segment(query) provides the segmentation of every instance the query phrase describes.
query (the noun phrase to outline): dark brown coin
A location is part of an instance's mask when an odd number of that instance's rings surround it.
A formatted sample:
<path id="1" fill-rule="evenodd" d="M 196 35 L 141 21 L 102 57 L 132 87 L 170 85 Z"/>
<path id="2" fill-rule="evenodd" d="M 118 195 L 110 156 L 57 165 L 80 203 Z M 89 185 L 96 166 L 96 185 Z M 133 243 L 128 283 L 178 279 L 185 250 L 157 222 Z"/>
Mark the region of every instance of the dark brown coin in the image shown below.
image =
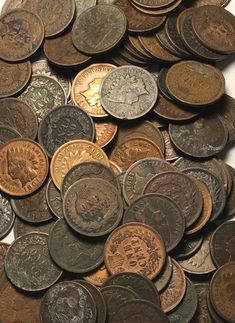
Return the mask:
<path id="1" fill-rule="evenodd" d="M 47 153 L 50 158 L 58 148 L 65 143 L 72 140 L 79 139 L 93 141 L 95 134 L 94 124 L 90 116 L 82 109 L 78 107 L 71 105 L 63 105 L 55 108 L 47 113 L 41 121 L 39 126 L 38 135 L 38 139 L 39 143 L 43 146 Z"/>
<path id="2" fill-rule="evenodd" d="M 0 193 L 0 240 L 9 232 L 14 222 L 15 218 L 15 214 L 12 209 L 11 205 L 8 199 Z"/>
<path id="3" fill-rule="evenodd" d="M 196 313 L 196 314 L 193 319 L 193 323 L 199 323 L 203 322 L 210 323 L 214 323 L 210 315 L 207 304 L 207 299 L 209 292 L 209 284 L 207 283 L 197 283 L 193 286 L 195 286 L 198 297 L 198 307 Z"/>
<path id="4" fill-rule="evenodd" d="M 174 170 L 174 167 L 169 163 L 163 160 L 155 158 L 146 158 L 138 161 L 131 165 L 127 171 L 124 177 L 123 184 L 123 193 L 126 201 L 129 205 L 141 196 L 144 188 L 151 178 L 158 174 L 162 172 Z"/>
<path id="5" fill-rule="evenodd" d="M 201 235 L 191 235 L 193 236 L 188 236 L 183 239 L 176 250 L 175 249 L 174 254 L 173 256 L 178 260 L 188 258 L 197 252 L 200 248 L 203 242 L 203 236 Z"/>
<path id="6" fill-rule="evenodd" d="M 38 122 L 36 114 L 30 106 L 16 98 L 7 98 L 0 100 L 0 125 L 4 126 L 8 126 L 14 129 L 18 132 L 25 138 L 35 139 L 38 129 Z"/>
<path id="7" fill-rule="evenodd" d="M 165 128 L 161 129 L 161 130 L 165 143 L 165 159 L 168 161 L 174 161 L 180 157 L 170 138 L 170 137 L 169 133 L 168 128 Z"/>
<path id="8" fill-rule="evenodd" d="M 25 234 L 35 232 L 45 233 L 49 234 L 50 230 L 51 230 L 55 223 L 55 221 L 54 220 L 48 221 L 44 223 L 34 224 L 29 223 L 20 219 L 21 218 L 16 217 L 14 224 L 14 234 L 15 238 L 17 238 Z"/>
<path id="9" fill-rule="evenodd" d="M 147 53 L 143 48 L 141 45 L 139 40 L 137 36 L 135 35 L 128 35 L 128 37 L 129 45 L 133 48 L 140 54 L 144 56 L 144 57 L 150 61 L 154 60 L 153 59 L 152 56 Z"/>
<path id="10" fill-rule="evenodd" d="M 158 306 L 160 306 L 160 300 L 157 288 L 155 286 L 152 282 L 145 277 L 136 273 L 120 273 L 110 277 L 104 284 L 103 287 L 117 285 L 125 287 L 134 291 L 138 296 L 138 298 L 143 299 L 147 301 L 149 301 Z"/>
<path id="11" fill-rule="evenodd" d="M 0 243 L 0 291 L 2 287 L 7 281 L 7 279 L 4 268 L 4 263 L 6 254 L 9 247 L 9 244 L 1 242 Z"/>
<path id="12" fill-rule="evenodd" d="M 136 57 L 136 55 L 132 55 L 134 54 L 128 50 L 125 44 L 125 47 L 121 47 L 119 50 L 119 54 L 121 58 L 125 59 L 125 60 L 133 65 L 134 65 L 145 68 L 148 67 L 149 63 L 144 59 L 139 57 Z"/>
<path id="13" fill-rule="evenodd" d="M 181 4 L 182 0 L 175 0 L 173 4 L 159 8 L 156 9 L 144 7 L 141 6 L 136 4 L 135 2 L 131 0 L 132 1 L 132 5 L 134 6 L 140 11 L 149 15 L 164 15 L 173 11 Z"/>
<path id="14" fill-rule="evenodd" d="M 202 195 L 198 188 L 194 182 L 190 177 L 180 173 L 170 171 L 172 172 L 168 172 L 162 173 L 153 177 L 147 184 L 144 189 L 144 194 L 155 193 L 162 194 L 170 198 L 174 201 L 181 211 L 185 219 L 186 223 L 186 228 L 192 225 L 199 217 L 202 209 L 202 205 L 203 201 L 202 199 Z"/>
<path id="15" fill-rule="evenodd" d="M 223 211 L 224 214 L 223 217 L 232 217 L 235 212 L 235 169 L 232 167 L 228 165 L 227 166 L 229 171 L 232 178 L 232 188 L 230 194 L 227 199 L 224 210 Z"/>
<path id="16" fill-rule="evenodd" d="M 44 36 L 44 28 L 43 23 L 40 17 L 29 11 L 21 9 L 15 9 L 1 16 L 0 21 L 1 28 L 0 51 L 0 58 L 9 61 L 16 62 L 27 59 L 35 53 L 40 46 L 43 40 Z"/>
<path id="17" fill-rule="evenodd" d="M 64 196 L 67 191 L 69 187 L 77 181 L 84 178 L 97 178 L 105 180 L 112 184 L 114 186 L 119 190 L 120 190 L 120 186 L 117 178 L 113 171 L 108 167 L 96 161 L 87 161 L 74 166 L 67 173 L 64 178 L 62 183 L 61 192 L 62 196 Z"/>
<path id="18" fill-rule="evenodd" d="M 37 192 L 23 199 L 11 199 L 11 204 L 15 212 L 21 219 L 31 223 L 39 223 L 52 219 L 53 217 L 52 213 L 51 213 L 46 201 L 46 193 L 47 181 Z"/>
<path id="19" fill-rule="evenodd" d="M 165 288 L 168 284 L 171 278 L 173 270 L 173 266 L 172 264 L 171 257 L 168 256 L 166 259 L 164 266 L 162 270 L 159 274 L 153 281 L 153 282 L 159 293 L 163 290 L 165 289 Z"/>
<path id="20" fill-rule="evenodd" d="M 121 220 L 123 213 L 123 204 L 121 195 L 117 188 L 105 180 L 97 178 L 84 178 L 74 183 L 68 190 L 65 195 L 63 203 L 64 216 L 67 222 L 74 230 L 83 235 L 93 237 L 102 236 L 109 233 L 116 228 Z"/>
<path id="21" fill-rule="evenodd" d="M 219 226 L 212 235 L 210 243 L 210 250 L 213 261 L 217 267 L 220 267 L 226 263 L 229 262 L 235 261 L 235 247 L 234 249 L 235 243 L 235 221 L 228 221 Z"/>
<path id="22" fill-rule="evenodd" d="M 170 124 L 169 129 L 170 136 L 173 143 L 181 152 L 189 156 L 197 158 L 205 158 L 213 156 L 218 154 L 225 146 L 227 142 L 228 137 L 228 133 L 221 120 L 216 114 L 212 114 L 214 115 L 199 118 L 195 121 L 192 121 L 183 125 Z"/>
<path id="23" fill-rule="evenodd" d="M 2 126 L 0 124 L 0 146 L 4 144 L 13 139 L 21 137 L 20 133 L 15 130 L 14 128 Z"/>
<path id="24" fill-rule="evenodd" d="M 158 87 L 162 95 L 168 100 L 173 103 L 174 102 L 172 98 L 169 93 L 168 89 L 166 85 L 166 76 L 168 72 L 168 68 L 162 68 L 159 73 L 157 77 L 157 81 Z"/>
<path id="25" fill-rule="evenodd" d="M 226 10 L 218 6 L 212 5 L 206 5 L 198 8 L 194 11 L 193 16 L 192 23 L 194 31 L 196 35 L 203 44 L 207 47 L 220 53 L 231 53 L 235 52 L 235 18 L 233 14 Z"/>
<path id="26" fill-rule="evenodd" d="M 191 1 L 187 4 L 191 5 L 189 6 L 194 8 L 206 5 L 214 5 L 224 7 L 231 1 L 229 0 L 193 0 L 191 3 Z"/>
<path id="27" fill-rule="evenodd" d="M 235 322 L 235 310 L 234 301 L 235 299 L 234 294 L 235 290 L 234 288 L 235 266 L 235 262 L 231 262 L 224 265 L 218 269 L 212 278 L 210 285 L 210 296 L 211 302 L 218 315 L 226 321 L 231 322 Z"/>
<path id="28" fill-rule="evenodd" d="M 223 123 L 226 127 L 228 130 L 228 140 L 229 142 L 233 142 L 235 139 L 235 129 L 234 125 L 235 119 L 235 99 L 230 96 L 226 94 L 225 93 L 219 102 L 218 101 L 218 106 L 215 107 L 220 109 L 217 110 L 222 119 Z"/>
<path id="29" fill-rule="evenodd" d="M 40 310 L 40 317 L 42 322 L 49 323 L 63 322 L 86 323 L 96 323 L 96 307 L 95 302 L 93 298 L 87 288 L 80 284 L 76 282 L 69 282 L 65 281 L 57 284 L 53 286 L 47 291 L 42 300 Z"/>
<path id="30" fill-rule="evenodd" d="M 156 36 L 158 40 L 164 48 L 173 54 L 180 57 L 183 56 L 175 47 L 173 47 L 168 38 L 166 32 L 164 28 L 160 29 L 162 30 L 157 31 Z"/>
<path id="31" fill-rule="evenodd" d="M 98 267 L 103 261 L 103 257 L 104 243 L 102 240 L 90 239 L 82 237 L 72 230 L 66 223 L 64 219 L 59 219 L 56 223 L 50 233 L 48 242 L 49 248 L 50 253 L 54 261 L 62 268 L 70 272 L 79 273 L 85 273 L 94 269 Z"/>
<path id="32" fill-rule="evenodd" d="M 212 305 L 210 298 L 209 292 L 207 295 L 207 305 L 209 313 L 211 317 L 214 321 L 216 323 L 224 323 L 224 321 L 217 313 Z"/>
<path id="33" fill-rule="evenodd" d="M 184 234 L 185 228 L 185 220 L 183 216 L 181 211 L 175 203 L 174 201 L 167 197 L 159 194 L 146 194 L 133 202 L 126 210 L 123 219 L 123 223 L 134 222 L 139 222 L 144 223 L 152 227 L 161 235 L 166 247 L 166 251 L 169 252 L 177 246 L 182 238 Z"/>
<path id="34" fill-rule="evenodd" d="M 71 32 L 68 32 L 56 38 L 52 39 L 46 40 L 43 47 L 44 53 L 48 60 L 54 64 L 64 67 L 76 67 L 84 64 L 88 62 L 91 58 L 77 51 L 72 42 L 72 37 Z"/>
<path id="35" fill-rule="evenodd" d="M 56 266 L 49 255 L 48 244 L 48 235 L 43 233 L 30 233 L 20 237 L 13 242 L 9 248 L 5 260 L 5 268 L 7 276 L 14 285 L 21 289 L 28 291 L 37 291 L 46 289 L 57 281 L 63 272 Z"/>
<path id="36" fill-rule="evenodd" d="M 51 211 L 57 218 L 61 218 L 64 216 L 63 211 L 63 203 L 62 198 L 60 192 L 51 179 L 50 179 L 47 185 L 46 192 L 46 199 L 48 206 Z"/>
<path id="37" fill-rule="evenodd" d="M 101 54 L 110 50 L 114 47 L 121 41 L 125 34 L 127 27 L 127 23 L 126 18 L 122 10 L 121 10 L 116 6 L 104 4 L 95 6 L 88 9 L 80 15 L 76 21 L 73 26 L 72 33 L 72 40 L 75 47 L 80 51 L 88 55 L 96 55 Z"/>

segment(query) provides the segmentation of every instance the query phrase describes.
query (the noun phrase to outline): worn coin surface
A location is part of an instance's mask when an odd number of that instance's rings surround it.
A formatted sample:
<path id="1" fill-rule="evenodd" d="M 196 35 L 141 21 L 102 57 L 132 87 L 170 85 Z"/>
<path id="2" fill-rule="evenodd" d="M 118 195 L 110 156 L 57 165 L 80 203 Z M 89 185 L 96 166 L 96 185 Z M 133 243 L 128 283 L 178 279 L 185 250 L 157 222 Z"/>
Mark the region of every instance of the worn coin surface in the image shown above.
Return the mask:
<path id="1" fill-rule="evenodd" d="M 98 267 L 103 261 L 103 257 L 104 243 L 100 238 L 98 242 L 97 240 L 91 239 L 86 238 L 79 235 L 68 226 L 64 219 L 61 219 L 56 222 L 50 233 L 48 243 L 51 256 L 56 263 L 62 268 L 70 272 L 79 273 L 85 273 L 90 271 Z"/>
<path id="2" fill-rule="evenodd" d="M 199 234 L 196 235 L 188 236 L 186 236 L 184 237 L 177 248 L 176 249 L 173 255 L 176 260 L 188 258 L 197 252 L 200 248 L 202 244 L 203 240 L 203 236 Z"/>
<path id="3" fill-rule="evenodd" d="M 168 284 L 171 278 L 173 270 L 173 266 L 172 264 L 171 257 L 167 255 L 165 263 L 162 270 L 161 271 L 158 275 L 153 281 L 153 282 L 159 293 L 163 290 L 165 289 L 165 288 Z"/>
<path id="4" fill-rule="evenodd" d="M 171 5 L 176 0 L 153 0 L 155 1 L 149 0 L 131 0 L 135 3 L 140 6 L 144 8 L 153 9 L 161 9 L 166 6 L 166 7 Z"/>
<path id="5" fill-rule="evenodd" d="M 113 121 L 105 121 L 101 122 L 96 121 L 94 122 L 95 130 L 95 141 L 94 141 L 98 146 L 102 148 L 108 145 L 114 138 L 117 133 L 118 129 L 118 125 L 112 122 Z"/>
<path id="6" fill-rule="evenodd" d="M 8 199 L 0 193 L 0 239 L 2 239 L 10 230 L 14 222 L 15 218 L 15 213 L 14 213 L 11 205 Z"/>
<path id="7" fill-rule="evenodd" d="M 40 317 L 42 322 L 51 323 L 61 322 L 88 323 L 96 323 L 96 307 L 95 302 L 93 298 L 87 288 L 77 282 L 67 282 L 61 282 L 51 287 L 45 294 L 42 300 L 40 310 Z"/>
<path id="8" fill-rule="evenodd" d="M 110 276 L 110 275 L 104 263 L 103 264 L 91 272 L 87 274 L 83 275 L 83 279 L 94 285 L 100 287 L 101 285 L 102 287 L 105 282 Z"/>
<path id="9" fill-rule="evenodd" d="M 0 146 L 4 144 L 13 139 L 21 137 L 20 133 L 16 130 L 13 128 L 6 126 L 8 127 L 2 126 L 0 124 Z"/>
<path id="10" fill-rule="evenodd" d="M 76 18 L 79 17 L 79 16 L 81 13 L 89 8 L 90 8 L 96 5 L 97 3 L 98 5 L 97 0 L 75 0 L 76 10 Z"/>
<path id="11" fill-rule="evenodd" d="M 224 321 L 217 313 L 212 305 L 210 298 L 209 292 L 207 295 L 207 305 L 209 313 L 209 314 L 213 320 L 217 323 L 224 323 Z"/>
<path id="12" fill-rule="evenodd" d="M 55 221 L 54 220 L 48 221 L 44 223 L 30 223 L 22 220 L 18 217 L 16 217 L 14 224 L 14 234 L 15 238 L 17 238 L 25 234 L 34 232 L 38 232 L 45 233 L 49 234 L 50 230 L 51 230 L 55 223 Z"/>
<path id="13" fill-rule="evenodd" d="M 6 193 L 10 195 L 17 196 L 24 196 L 30 194 L 34 192 L 42 185 L 46 178 L 48 173 L 48 167 L 49 169 L 48 160 L 46 154 L 39 144 L 31 140 L 23 138 L 17 138 L 7 143 L 0 148 L 0 189 Z"/>
<path id="14" fill-rule="evenodd" d="M 46 289 L 57 281 L 63 272 L 56 266 L 49 255 L 48 244 L 48 235 L 43 233 L 38 233 L 34 232 L 21 236 L 12 243 L 8 250 L 5 260 L 5 268 L 7 276 L 14 285 L 21 289 L 28 291 L 37 291 Z"/>
<path id="15" fill-rule="evenodd" d="M 162 128 L 161 131 L 162 134 L 165 142 L 165 157 L 166 161 L 173 161 L 179 158 L 180 157 L 179 154 L 175 148 L 170 138 L 169 132 L 168 128 Z"/>
<path id="16" fill-rule="evenodd" d="M 4 264 L 6 254 L 9 247 L 9 244 L 1 242 L 0 243 L 0 289 L 4 286 L 7 281 L 7 277 L 5 273 Z"/>
<path id="17" fill-rule="evenodd" d="M 35 53 L 40 46 L 43 40 L 44 36 L 44 26 L 42 21 L 40 17 L 29 11 L 21 9 L 15 9 L 5 14 L 0 17 L 1 34 L 0 45 L 0 58 L 9 61 L 16 62 L 27 59 Z"/>
<path id="18" fill-rule="evenodd" d="M 221 117 L 224 124 L 228 130 L 228 140 L 229 142 L 233 142 L 235 139 L 235 126 L 234 128 L 235 115 L 234 110 L 235 112 L 234 106 L 235 108 L 235 99 L 230 96 L 226 94 L 225 94 L 218 103 L 218 112 L 220 117 Z"/>
<path id="19" fill-rule="evenodd" d="M 231 1 L 229 0 L 194 0 L 191 4 L 191 2 L 189 3 L 190 7 L 198 7 L 206 5 L 214 5 L 224 7 Z"/>
<path id="20" fill-rule="evenodd" d="M 104 261 L 107 268 L 111 274 L 114 274 L 126 271 L 139 273 L 151 279 L 157 276 L 157 275 L 163 268 L 165 261 L 165 248 L 164 243 L 160 235 L 153 228 L 141 223 L 129 223 L 124 225 L 123 225 L 113 231 L 108 238 L 105 245 Z"/>
<path id="21" fill-rule="evenodd" d="M 64 216 L 63 211 L 63 204 L 62 198 L 60 192 L 51 179 L 50 179 L 47 185 L 46 192 L 46 199 L 48 206 L 50 210 L 57 218 L 61 218 Z"/>
<path id="22" fill-rule="evenodd" d="M 80 51 L 88 55 L 96 55 L 104 53 L 110 50 L 114 47 L 121 41 L 125 34 L 127 27 L 127 21 L 125 16 L 122 10 L 120 10 L 117 6 L 104 4 L 100 4 L 92 7 L 88 9 L 80 15 L 73 25 L 72 34 L 72 40 L 75 47 Z"/>
<path id="23" fill-rule="evenodd" d="M 205 283 L 201 282 L 202 283 L 198 283 L 194 284 L 197 293 L 198 299 L 198 305 L 197 309 L 196 314 L 194 317 L 193 322 L 198 323 L 204 322 L 203 321 L 203 320 L 208 323 L 214 323 L 210 315 L 207 304 L 207 299 L 209 292 L 209 285 L 206 281 Z"/>

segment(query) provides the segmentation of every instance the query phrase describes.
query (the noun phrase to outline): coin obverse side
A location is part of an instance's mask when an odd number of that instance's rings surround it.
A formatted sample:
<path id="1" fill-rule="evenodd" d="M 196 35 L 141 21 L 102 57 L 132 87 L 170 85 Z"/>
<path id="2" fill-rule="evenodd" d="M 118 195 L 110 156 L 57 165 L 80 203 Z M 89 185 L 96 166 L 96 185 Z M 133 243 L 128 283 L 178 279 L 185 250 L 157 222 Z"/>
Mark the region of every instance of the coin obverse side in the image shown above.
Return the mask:
<path id="1" fill-rule="evenodd" d="M 8 199 L 0 193 L 0 239 L 2 239 L 10 230 L 14 222 L 15 218 L 15 213 L 14 213 L 11 205 Z"/>

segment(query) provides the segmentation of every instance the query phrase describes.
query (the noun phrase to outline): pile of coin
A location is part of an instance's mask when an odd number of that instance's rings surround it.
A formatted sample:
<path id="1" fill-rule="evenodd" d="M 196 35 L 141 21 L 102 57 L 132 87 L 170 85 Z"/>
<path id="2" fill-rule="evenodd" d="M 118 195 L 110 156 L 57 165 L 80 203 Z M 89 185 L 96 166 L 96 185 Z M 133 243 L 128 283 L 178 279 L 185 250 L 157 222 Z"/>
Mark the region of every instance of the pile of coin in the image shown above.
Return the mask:
<path id="1" fill-rule="evenodd" d="M 223 0 L 197 0 L 193 1 L 169 0 L 66 0 L 59 4 L 52 0 L 26 0 L 22 1 L 6 0 L 0 18 L 0 73 L 0 241 L 13 229 L 15 238 L 11 245 L 0 242 L 0 322 L 44 323 L 55 322 L 111 323 L 140 322 L 235 322 L 234 298 L 235 256 L 234 250 L 235 222 L 230 220 L 235 216 L 235 170 L 217 156 L 235 140 L 235 99 L 225 94 L 225 80 L 221 71 L 207 62 L 222 61 L 235 51 L 235 17 L 223 8 L 229 1 Z M 171 64 L 161 68 L 162 62 Z M 160 68 L 156 73 L 156 63 Z"/>

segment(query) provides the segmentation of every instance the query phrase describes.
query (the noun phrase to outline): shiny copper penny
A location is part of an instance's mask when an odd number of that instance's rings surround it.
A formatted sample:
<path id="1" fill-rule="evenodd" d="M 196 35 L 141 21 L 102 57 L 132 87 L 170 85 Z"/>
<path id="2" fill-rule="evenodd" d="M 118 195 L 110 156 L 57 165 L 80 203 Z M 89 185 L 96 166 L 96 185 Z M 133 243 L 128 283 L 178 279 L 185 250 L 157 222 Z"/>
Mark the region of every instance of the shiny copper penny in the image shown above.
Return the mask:
<path id="1" fill-rule="evenodd" d="M 164 244 L 160 236 L 157 232 L 147 225 L 133 222 L 133 223 L 123 225 L 113 231 L 108 238 L 105 245 L 104 260 L 108 270 L 111 274 L 115 274 L 119 272 L 123 272 L 127 271 L 139 273 L 151 279 L 155 277 L 160 272 L 164 265 L 166 256 Z"/>
<path id="2" fill-rule="evenodd" d="M 96 121 L 94 122 L 95 130 L 95 144 L 102 148 L 108 145 L 114 138 L 118 130 L 118 125 L 112 122 L 107 120 L 106 122 L 100 122 Z"/>
<path id="3" fill-rule="evenodd" d="M 103 263 L 99 268 L 86 275 L 83 276 L 83 279 L 96 286 L 102 286 L 110 276 L 110 275 L 105 265 Z"/>
<path id="4" fill-rule="evenodd" d="M 34 192 L 42 185 L 46 178 L 48 173 L 49 164 L 48 163 L 48 159 L 45 152 L 40 145 L 33 141 L 28 139 L 19 138 L 11 141 L 7 143 L 0 148 L 0 189 L 6 193 L 15 196 L 23 196 L 28 195 Z"/>

